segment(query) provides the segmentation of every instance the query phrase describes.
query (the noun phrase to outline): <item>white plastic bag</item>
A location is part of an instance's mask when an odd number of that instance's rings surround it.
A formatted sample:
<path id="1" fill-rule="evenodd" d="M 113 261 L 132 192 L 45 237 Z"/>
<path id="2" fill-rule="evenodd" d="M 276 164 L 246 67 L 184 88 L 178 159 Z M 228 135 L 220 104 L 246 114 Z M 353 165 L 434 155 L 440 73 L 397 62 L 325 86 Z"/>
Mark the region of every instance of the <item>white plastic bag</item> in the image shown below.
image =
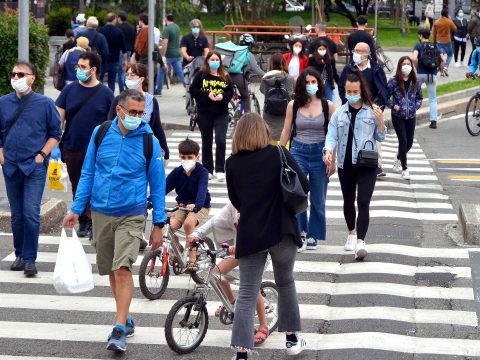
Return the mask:
<path id="1" fill-rule="evenodd" d="M 53 283 L 57 292 L 61 294 L 72 294 L 90 291 L 94 286 L 92 271 L 92 267 L 76 234 L 75 230 L 72 230 L 72 238 L 68 238 L 64 229 L 62 229 L 61 239 L 59 245 L 53 277 Z"/>

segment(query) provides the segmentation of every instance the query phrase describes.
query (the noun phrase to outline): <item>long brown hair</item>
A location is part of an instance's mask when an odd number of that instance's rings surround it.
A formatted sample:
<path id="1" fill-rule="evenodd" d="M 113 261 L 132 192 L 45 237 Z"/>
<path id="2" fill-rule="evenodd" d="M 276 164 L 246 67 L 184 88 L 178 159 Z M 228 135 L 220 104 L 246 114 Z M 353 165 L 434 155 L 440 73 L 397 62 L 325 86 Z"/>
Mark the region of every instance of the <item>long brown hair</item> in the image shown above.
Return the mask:
<path id="1" fill-rule="evenodd" d="M 135 74 L 139 76 L 144 78 L 144 80 L 142 84 L 142 89 L 144 92 L 148 92 L 148 71 L 147 67 L 143 64 L 139 63 L 132 63 L 127 66 L 127 67 L 125 71 L 125 75 L 127 73 L 129 69 Z"/>
<path id="2" fill-rule="evenodd" d="M 322 41 L 320 41 L 315 47 L 315 51 L 313 55 L 315 61 L 319 64 L 323 63 L 322 62 L 326 64 L 330 64 L 332 62 L 330 54 L 329 48 L 326 42 Z M 318 48 L 321 46 L 326 48 L 326 53 L 323 57 L 318 54 Z"/>
<path id="3" fill-rule="evenodd" d="M 306 77 L 310 75 L 316 78 L 318 86 L 318 90 L 315 96 L 319 99 L 323 98 L 325 91 L 323 81 L 321 75 L 315 68 L 311 67 L 307 67 L 299 76 L 296 81 L 294 99 L 299 105 L 301 107 L 305 106 L 310 100 L 310 96 L 308 94 L 306 90 Z"/>
<path id="4" fill-rule="evenodd" d="M 416 88 L 417 80 L 416 74 L 414 69 L 412 59 L 408 56 L 404 56 L 399 59 L 395 76 L 396 81 L 399 88 L 403 95 L 404 94 L 406 93 L 405 87 L 405 83 L 403 79 L 403 74 L 401 70 L 402 67 L 402 63 L 406 60 L 410 61 L 410 66 L 412 66 L 412 70 L 409 75 L 409 79 L 411 83 L 410 85 L 410 89 L 414 89 Z"/>
<path id="5" fill-rule="evenodd" d="M 232 140 L 232 154 L 234 155 L 243 150 L 250 151 L 254 151 L 262 149 L 268 146 L 271 141 L 271 133 L 268 125 L 262 117 L 255 113 L 245 113 L 238 121 Z"/>
<path id="6" fill-rule="evenodd" d="M 367 82 L 361 71 L 357 70 L 358 69 L 354 69 L 346 76 L 346 81 L 353 83 L 358 82 L 360 83 L 361 96 L 364 103 L 365 103 L 371 107 L 372 105 L 371 95 L 368 86 Z"/>
<path id="7" fill-rule="evenodd" d="M 220 66 L 218 70 L 218 73 L 222 80 L 227 81 L 229 80 L 229 76 L 227 71 L 223 65 L 223 63 L 222 58 L 220 53 L 214 50 L 210 50 L 205 59 L 205 62 L 201 69 L 202 72 L 206 74 L 210 74 L 211 70 L 209 64 L 209 59 L 214 55 L 216 55 L 220 60 Z"/>
<path id="8" fill-rule="evenodd" d="M 278 70 L 283 71 L 288 73 L 288 67 L 287 63 L 285 59 L 281 53 L 275 53 L 270 57 L 269 62 L 269 71 L 274 70 Z"/>

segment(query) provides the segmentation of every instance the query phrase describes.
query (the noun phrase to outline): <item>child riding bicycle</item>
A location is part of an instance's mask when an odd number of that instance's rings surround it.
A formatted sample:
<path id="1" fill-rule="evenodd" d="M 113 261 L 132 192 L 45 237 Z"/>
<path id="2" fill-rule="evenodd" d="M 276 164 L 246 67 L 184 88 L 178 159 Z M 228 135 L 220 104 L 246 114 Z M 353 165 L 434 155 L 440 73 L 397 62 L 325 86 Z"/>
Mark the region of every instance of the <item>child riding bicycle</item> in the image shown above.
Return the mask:
<path id="1" fill-rule="evenodd" d="M 236 230 L 240 214 L 230 202 L 222 208 L 220 212 L 188 236 L 187 241 L 191 243 L 199 239 L 205 238 L 208 234 L 212 233 L 214 241 L 219 244 L 229 241 L 236 238 Z M 257 345 L 264 343 L 270 334 L 266 318 L 264 301 L 262 295 L 258 293 L 256 309 L 259 320 L 259 327 L 254 337 L 254 344 Z M 216 271 L 222 274 L 227 274 L 238 266 L 239 262 L 235 257 L 235 245 L 229 247 L 230 256 L 222 260 L 217 266 Z M 229 283 L 225 281 L 220 281 L 220 285 L 225 292 L 230 302 L 234 304 L 236 299 Z M 222 309 L 222 304 L 215 313 L 218 318 Z"/>
<path id="2" fill-rule="evenodd" d="M 178 205 L 185 207 L 190 211 L 180 210 L 175 211 L 170 219 L 170 226 L 172 230 L 176 230 L 183 226 L 187 240 L 186 246 L 190 247 L 190 243 L 188 237 L 202 220 L 207 217 L 210 209 L 210 195 L 208 191 L 208 171 L 198 162 L 200 149 L 199 144 L 194 141 L 189 139 L 185 139 L 180 143 L 178 147 L 181 166 L 176 167 L 166 178 L 166 194 L 170 193 L 174 189 L 177 194 L 176 201 Z M 196 249 L 191 249 L 189 256 L 189 261 L 185 273 L 193 273 L 199 270 L 196 261 Z"/>

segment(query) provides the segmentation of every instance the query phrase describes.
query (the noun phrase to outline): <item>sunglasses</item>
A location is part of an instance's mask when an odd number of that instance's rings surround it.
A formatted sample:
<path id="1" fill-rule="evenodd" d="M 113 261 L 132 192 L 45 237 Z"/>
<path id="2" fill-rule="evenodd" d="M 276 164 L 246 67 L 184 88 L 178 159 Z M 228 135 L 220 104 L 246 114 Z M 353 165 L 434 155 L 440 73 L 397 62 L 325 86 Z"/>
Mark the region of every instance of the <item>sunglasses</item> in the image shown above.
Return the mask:
<path id="1" fill-rule="evenodd" d="M 11 76 L 12 79 L 16 77 L 21 78 L 25 78 L 23 77 L 30 75 L 34 75 L 30 73 L 18 72 L 13 72 L 12 71 Z"/>
<path id="2" fill-rule="evenodd" d="M 146 114 L 145 113 L 144 111 L 139 111 L 126 109 L 126 108 L 120 105 L 119 106 L 127 112 L 125 113 L 124 111 L 124 114 L 134 117 L 142 117 Z"/>

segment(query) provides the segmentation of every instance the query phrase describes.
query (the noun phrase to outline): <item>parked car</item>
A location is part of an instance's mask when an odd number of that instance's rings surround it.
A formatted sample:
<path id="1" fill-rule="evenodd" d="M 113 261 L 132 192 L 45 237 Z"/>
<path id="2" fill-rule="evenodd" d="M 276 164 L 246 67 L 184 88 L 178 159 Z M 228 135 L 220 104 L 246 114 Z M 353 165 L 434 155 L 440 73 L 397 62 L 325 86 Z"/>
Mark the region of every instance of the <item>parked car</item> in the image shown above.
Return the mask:
<path id="1" fill-rule="evenodd" d="M 286 7 L 286 11 L 289 12 L 305 11 L 305 7 L 304 6 L 300 1 L 296 0 L 285 0 Z"/>

